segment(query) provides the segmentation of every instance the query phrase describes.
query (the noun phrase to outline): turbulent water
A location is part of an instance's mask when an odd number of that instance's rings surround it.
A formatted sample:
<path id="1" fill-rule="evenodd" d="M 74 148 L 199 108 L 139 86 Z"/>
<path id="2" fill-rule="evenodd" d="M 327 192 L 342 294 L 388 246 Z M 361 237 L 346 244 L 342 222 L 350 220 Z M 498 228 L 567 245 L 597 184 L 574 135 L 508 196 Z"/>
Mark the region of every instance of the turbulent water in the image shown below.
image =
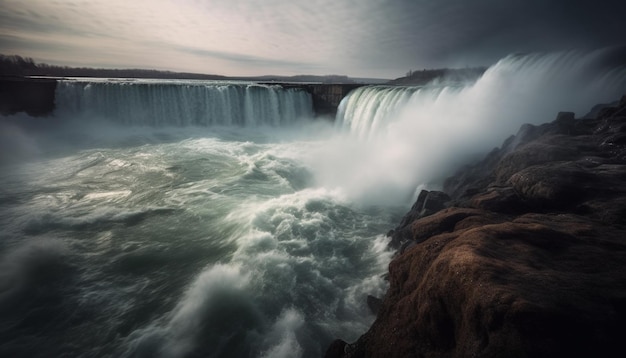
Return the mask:
<path id="1" fill-rule="evenodd" d="M 387 285 L 383 277 L 391 256 L 384 233 L 395 225 L 420 186 L 433 185 L 456 164 L 501 142 L 524 122 L 540 123 L 552 120 L 559 110 L 587 111 L 595 103 L 614 101 L 626 88 L 624 67 L 602 65 L 606 52 L 507 57 L 473 83 L 451 84 L 440 82 L 422 87 L 364 87 L 351 93 L 342 104 L 335 124 L 313 119 L 311 97 L 303 91 L 243 83 L 107 80 L 69 80 L 59 83 L 55 115 L 36 119 L 21 114 L 2 118 L 0 140 L 0 356 L 37 357 L 81 356 L 86 357 L 320 357 L 333 338 L 356 339 L 375 319 L 365 304 L 367 295 L 382 296 Z"/>

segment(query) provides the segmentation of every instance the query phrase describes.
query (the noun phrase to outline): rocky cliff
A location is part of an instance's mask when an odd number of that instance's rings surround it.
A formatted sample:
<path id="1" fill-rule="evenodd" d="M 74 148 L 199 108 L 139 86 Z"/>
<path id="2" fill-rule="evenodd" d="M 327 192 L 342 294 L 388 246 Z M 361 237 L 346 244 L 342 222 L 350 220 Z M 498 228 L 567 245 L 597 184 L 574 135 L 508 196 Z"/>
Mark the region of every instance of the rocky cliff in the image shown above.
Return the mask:
<path id="1" fill-rule="evenodd" d="M 568 357 L 613 356 L 623 350 L 623 341 L 626 336 L 626 95 L 616 107 L 597 108 L 585 118 L 575 119 L 573 113 L 560 113 L 554 122 L 538 126 L 526 125 L 478 164 L 465 168 L 447 181 L 443 192 L 423 192 L 398 227 L 390 233 L 399 252 L 389 266 L 389 289 L 379 306 L 377 318 L 367 333 L 351 345 L 338 339 L 328 348 L 327 357 Z"/>

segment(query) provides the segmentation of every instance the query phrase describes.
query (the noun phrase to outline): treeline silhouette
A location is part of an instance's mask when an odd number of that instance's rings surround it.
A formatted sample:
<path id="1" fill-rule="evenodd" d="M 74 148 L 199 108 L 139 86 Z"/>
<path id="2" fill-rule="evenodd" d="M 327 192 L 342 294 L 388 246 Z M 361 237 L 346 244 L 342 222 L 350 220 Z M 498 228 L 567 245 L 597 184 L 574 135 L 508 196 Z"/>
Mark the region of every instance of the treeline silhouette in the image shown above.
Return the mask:
<path id="1" fill-rule="evenodd" d="M 228 78 L 224 76 L 206 74 L 188 73 L 141 69 L 105 69 L 97 68 L 58 66 L 41 63 L 36 63 L 32 58 L 15 55 L 0 55 L 0 76 L 15 76 L 19 77 L 28 76 L 74 77 L 93 77 L 116 78 L 149 78 L 172 79 L 226 80 Z"/>
<path id="2" fill-rule="evenodd" d="M 32 58 L 15 55 L 0 55 L 0 77 L 48 76 L 53 77 L 88 77 L 111 78 L 140 78 L 173 79 L 222 80 L 233 80 L 275 82 L 304 82 L 337 83 L 349 84 L 356 82 L 347 76 L 341 75 L 328 75 L 322 76 L 312 75 L 278 76 L 271 75 L 252 77 L 230 77 L 218 75 L 143 69 L 111 69 L 59 66 L 42 63 L 36 63 Z M 476 80 L 485 72 L 486 67 L 476 67 L 472 68 L 452 69 L 438 69 L 410 70 L 406 76 L 387 82 L 391 85 L 422 85 L 437 80 L 449 82 L 462 82 Z"/>
<path id="3" fill-rule="evenodd" d="M 58 66 L 41 63 L 36 63 L 31 57 L 22 57 L 18 55 L 4 55 L 0 54 L 0 77 L 15 77 L 38 76 L 63 77 L 86 77 L 109 78 L 143 78 L 166 79 L 186 79 L 209 80 L 234 80 L 251 81 L 274 82 L 310 82 L 333 83 L 355 83 L 349 77 L 341 75 L 328 75 L 322 76 L 312 75 L 278 76 L 271 75 L 254 77 L 230 77 L 218 75 L 140 69 L 101 69 L 97 68 Z"/>

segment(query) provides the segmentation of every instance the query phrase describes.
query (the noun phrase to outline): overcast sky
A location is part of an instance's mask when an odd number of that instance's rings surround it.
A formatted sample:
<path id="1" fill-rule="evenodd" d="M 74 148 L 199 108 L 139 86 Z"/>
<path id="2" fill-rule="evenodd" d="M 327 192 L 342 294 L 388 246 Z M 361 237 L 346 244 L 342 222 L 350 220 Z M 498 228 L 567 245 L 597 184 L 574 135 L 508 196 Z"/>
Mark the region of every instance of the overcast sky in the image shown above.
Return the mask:
<path id="1" fill-rule="evenodd" d="M 75 66 L 118 68 L 149 68 L 228 75 L 301 74 L 344 74 L 356 77 L 396 78 L 411 69 L 487 65 L 510 53 L 578 48 L 593 48 L 626 43 L 626 0 L 249 0 L 0 0 L 0 53 L 32 57 L 38 62 Z"/>

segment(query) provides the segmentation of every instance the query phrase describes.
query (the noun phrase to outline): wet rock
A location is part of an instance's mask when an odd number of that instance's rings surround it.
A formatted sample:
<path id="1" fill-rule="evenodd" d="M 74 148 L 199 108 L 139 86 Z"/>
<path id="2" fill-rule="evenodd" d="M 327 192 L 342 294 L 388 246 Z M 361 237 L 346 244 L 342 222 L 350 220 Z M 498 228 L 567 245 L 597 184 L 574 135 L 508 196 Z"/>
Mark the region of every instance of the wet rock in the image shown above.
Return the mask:
<path id="1" fill-rule="evenodd" d="M 368 294 L 367 299 L 367 303 L 368 307 L 373 314 L 378 314 L 378 312 L 382 303 L 381 299 Z"/>
<path id="2" fill-rule="evenodd" d="M 489 187 L 484 192 L 476 194 L 469 203 L 469 207 L 508 214 L 516 214 L 526 212 L 529 208 L 523 197 L 521 197 L 513 187 Z"/>
<path id="3" fill-rule="evenodd" d="M 500 218 L 489 218 L 489 213 L 475 212 L 469 221 L 460 220 L 457 230 L 433 236 L 397 257 L 390 265 L 390 287 L 377 320 L 365 337 L 355 344 L 365 344 L 364 350 L 373 356 L 405 357 L 414 356 L 523 356 L 530 357 L 554 355 L 584 356 L 605 355 L 620 348 L 621 337 L 625 332 L 623 307 L 626 297 L 626 246 L 623 241 L 625 231 L 596 227 L 594 222 L 578 216 L 534 214 L 502 222 Z"/>
<path id="4" fill-rule="evenodd" d="M 324 356 L 326 358 L 338 358 L 343 357 L 345 353 L 345 349 L 347 345 L 348 344 L 344 341 L 339 339 L 336 339 L 331 343 L 326 352 Z"/>
<path id="5" fill-rule="evenodd" d="M 401 249 L 389 265 L 389 289 L 380 305 L 377 318 L 367 333 L 346 348 L 340 357 L 500 357 L 611 356 L 622 349 L 626 326 L 626 95 L 617 107 L 600 107 L 584 119 L 574 119 L 573 114 L 562 111 L 554 122 L 538 126 L 526 125 L 480 162 L 465 168 L 445 183 L 444 192 L 422 192 L 414 205 L 391 235 Z"/>
<path id="6" fill-rule="evenodd" d="M 422 190 L 418 196 L 417 200 L 413 205 L 410 210 L 402 219 L 398 227 L 387 234 L 392 237 L 392 239 L 389 245 L 394 248 L 398 249 L 406 242 L 411 239 L 411 235 L 409 225 L 417 219 L 431 215 L 444 208 L 450 202 L 451 198 L 446 193 L 439 191 L 430 191 Z"/>

